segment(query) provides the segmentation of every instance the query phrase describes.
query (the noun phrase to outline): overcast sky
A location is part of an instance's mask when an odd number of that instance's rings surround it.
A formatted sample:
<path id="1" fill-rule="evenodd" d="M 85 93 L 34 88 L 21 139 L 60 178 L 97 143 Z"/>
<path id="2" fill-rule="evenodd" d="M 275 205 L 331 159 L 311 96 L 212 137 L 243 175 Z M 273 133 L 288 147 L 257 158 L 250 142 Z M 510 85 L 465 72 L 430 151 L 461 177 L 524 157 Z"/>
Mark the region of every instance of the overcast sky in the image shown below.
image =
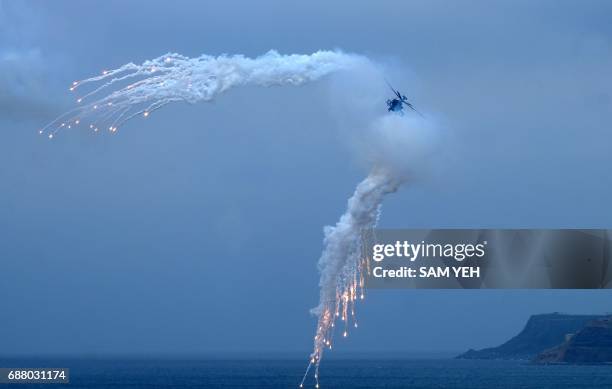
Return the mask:
<path id="1" fill-rule="evenodd" d="M 236 89 L 210 104 L 168 106 L 146 121 L 134 120 L 112 136 L 94 136 L 84 131 L 69 131 L 51 142 L 36 131 L 72 105 L 69 83 L 130 61 L 139 62 L 171 51 L 188 55 L 234 53 L 256 56 L 274 48 L 282 53 L 309 53 L 321 49 L 341 49 L 394 65 L 410 83 L 397 86 L 435 119 L 447 139 L 431 173 L 386 199 L 381 227 L 610 227 L 612 83 L 612 3 L 608 1 L 461 1 L 379 2 L 191 1 L 0 1 L 0 296 L 0 354 L 75 353 L 79 354 L 146 353 L 167 354 L 260 351 L 309 351 L 316 321 L 307 311 L 318 302 L 316 262 L 322 249 L 322 226 L 335 223 L 345 207 L 347 198 L 367 172 L 341 137 L 327 79 L 298 88 Z M 612 311 L 611 292 L 525 291 L 374 291 L 358 309 L 360 329 L 337 347 L 339 351 L 451 351 L 495 345 L 519 331 L 530 314 L 556 311 L 594 313 Z"/>

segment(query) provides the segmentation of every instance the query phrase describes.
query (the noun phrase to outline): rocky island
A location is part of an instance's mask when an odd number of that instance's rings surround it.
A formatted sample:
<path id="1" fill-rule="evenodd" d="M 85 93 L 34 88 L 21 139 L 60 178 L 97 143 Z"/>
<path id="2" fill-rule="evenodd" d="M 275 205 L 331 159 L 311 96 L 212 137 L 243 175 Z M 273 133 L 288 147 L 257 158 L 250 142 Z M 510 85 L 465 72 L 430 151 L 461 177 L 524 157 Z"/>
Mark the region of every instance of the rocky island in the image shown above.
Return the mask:
<path id="1" fill-rule="evenodd" d="M 456 357 L 462 359 L 510 359 L 531 360 L 537 363 L 599 363 L 612 362 L 612 317 L 601 315 L 575 315 L 552 313 L 531 316 L 524 328 L 520 333 L 500 346 L 478 350 L 472 349 Z"/>
<path id="2" fill-rule="evenodd" d="M 612 316 L 591 320 L 584 327 L 573 334 L 568 334 L 564 342 L 552 348 L 545 350 L 534 358 L 534 362 L 539 363 L 597 364 L 602 363 L 612 363 Z"/>

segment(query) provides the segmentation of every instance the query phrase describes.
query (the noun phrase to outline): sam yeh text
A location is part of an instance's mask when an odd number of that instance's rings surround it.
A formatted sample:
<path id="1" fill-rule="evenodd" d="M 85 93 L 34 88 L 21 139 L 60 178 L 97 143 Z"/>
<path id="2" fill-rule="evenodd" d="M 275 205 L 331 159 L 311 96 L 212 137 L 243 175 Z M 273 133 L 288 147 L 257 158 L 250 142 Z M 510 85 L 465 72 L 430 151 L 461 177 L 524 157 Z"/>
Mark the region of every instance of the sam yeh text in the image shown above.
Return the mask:
<path id="1" fill-rule="evenodd" d="M 446 267 L 436 266 L 413 268 L 404 266 L 397 269 L 386 269 L 382 267 L 374 267 L 372 273 L 374 277 L 379 278 L 480 278 L 480 267 L 458 266 Z"/>

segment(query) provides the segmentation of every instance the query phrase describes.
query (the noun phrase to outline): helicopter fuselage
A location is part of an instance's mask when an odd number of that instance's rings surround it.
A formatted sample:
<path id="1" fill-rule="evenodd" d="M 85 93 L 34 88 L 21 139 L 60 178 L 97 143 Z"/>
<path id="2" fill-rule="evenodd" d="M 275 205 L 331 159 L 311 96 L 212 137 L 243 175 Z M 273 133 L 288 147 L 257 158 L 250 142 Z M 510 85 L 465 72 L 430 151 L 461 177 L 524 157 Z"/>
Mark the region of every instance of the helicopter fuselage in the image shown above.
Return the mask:
<path id="1" fill-rule="evenodd" d="M 402 102 L 398 99 L 389 99 L 391 100 L 387 100 L 388 111 L 391 112 L 402 112 L 403 110 L 403 106 Z"/>

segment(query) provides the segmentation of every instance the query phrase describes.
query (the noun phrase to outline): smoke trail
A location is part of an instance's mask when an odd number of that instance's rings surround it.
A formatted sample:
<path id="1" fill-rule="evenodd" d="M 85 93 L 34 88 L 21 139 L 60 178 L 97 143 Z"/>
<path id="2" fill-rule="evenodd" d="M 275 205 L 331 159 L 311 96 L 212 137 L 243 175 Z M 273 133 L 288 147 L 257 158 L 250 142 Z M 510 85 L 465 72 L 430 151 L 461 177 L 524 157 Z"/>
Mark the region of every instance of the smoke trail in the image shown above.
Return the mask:
<path id="1" fill-rule="evenodd" d="M 139 65 L 129 63 L 116 69 L 103 71 L 101 75 L 80 81 L 74 81 L 70 88 L 71 92 L 87 84 L 100 83 L 93 89 L 77 98 L 77 103 L 82 105 L 66 113 L 39 131 L 51 138 L 61 129 L 70 128 L 84 123 L 93 131 L 105 129 L 115 133 L 120 125 L 137 116 L 147 117 L 154 111 L 172 102 L 182 102 L 193 103 L 212 100 L 220 94 L 236 86 L 249 85 L 269 86 L 282 85 L 299 85 L 316 80 L 333 72 L 349 68 L 367 60 L 363 57 L 332 51 L 319 51 L 309 55 L 281 55 L 275 51 L 271 51 L 257 58 L 250 58 L 239 55 L 231 56 L 223 55 L 216 57 L 205 55 L 195 58 L 191 58 L 172 53 L 145 62 Z M 108 92 L 104 97 L 96 98 L 104 92 Z M 85 103 L 86 99 L 93 102 Z"/>
<path id="2" fill-rule="evenodd" d="M 357 271 L 357 263 L 360 257 L 360 235 L 362 231 L 374 227 L 377 223 L 382 201 L 386 194 L 396 191 L 402 181 L 384 170 L 379 170 L 371 173 L 357 186 L 353 195 L 348 201 L 347 209 L 335 226 L 326 226 L 324 243 L 325 248 L 319 260 L 318 266 L 321 273 L 320 285 L 320 305 L 312 309 L 313 314 L 322 315 L 331 304 L 335 305 L 338 296 L 343 296 L 345 291 L 354 297 L 356 288 L 349 288 L 349 290 L 338 290 L 338 288 L 345 289 L 345 285 L 354 283 L 354 277 Z M 335 314 L 338 310 L 334 309 Z"/>
<path id="3" fill-rule="evenodd" d="M 137 116 L 147 117 L 154 111 L 172 102 L 195 103 L 201 101 L 209 101 L 233 87 L 245 85 L 273 86 L 278 85 L 300 85 L 341 70 L 357 70 L 357 80 L 366 74 L 377 83 L 383 82 L 380 72 L 367 58 L 333 51 L 319 51 L 310 55 L 281 55 L 273 50 L 258 58 L 248 58 L 240 55 L 215 57 L 204 55 L 193 59 L 176 54 L 168 54 L 138 65 L 130 63 L 116 69 L 104 71 L 101 75 L 73 83 L 69 90 L 74 91 L 85 85 L 99 85 L 77 99 L 77 103 L 92 100 L 59 117 L 40 131 L 52 138 L 61 129 L 86 124 L 94 131 L 105 128 L 114 133 L 120 125 Z M 310 369 L 314 364 L 316 384 L 318 388 L 318 372 L 324 348 L 331 348 L 336 318 L 344 323 L 342 335 L 347 337 L 349 322 L 356 328 L 355 301 L 363 298 L 363 275 L 365 263 L 361 251 L 361 235 L 363 231 L 374 227 L 377 223 L 382 202 L 386 194 L 395 192 L 409 174 L 417 168 L 431 138 L 431 130 L 412 118 L 390 115 L 363 118 L 363 112 L 381 112 L 378 108 L 364 110 L 356 104 L 351 115 L 367 126 L 363 152 L 373 170 L 358 186 L 349 201 L 347 209 L 336 225 L 325 229 L 324 249 L 318 264 L 321 275 L 319 305 L 311 311 L 318 316 L 317 329 L 309 364 L 300 386 L 304 383 Z M 351 105 L 350 98 L 343 94 L 342 101 Z M 369 93 L 376 88 L 365 88 Z M 350 82 L 356 81 L 353 73 Z"/>
<path id="4" fill-rule="evenodd" d="M 397 190 L 402 181 L 399 177 L 383 169 L 376 169 L 357 186 L 353 195 L 348 201 L 347 209 L 335 226 L 325 227 L 324 249 L 318 264 L 321 275 L 320 282 L 320 304 L 311 311 L 318 316 L 317 330 L 314 340 L 314 348 L 308 367 L 300 385 L 302 387 L 310 369 L 314 364 L 315 368 L 314 378 L 318 389 L 319 366 L 325 348 L 331 348 L 336 318 L 343 322 L 343 337 L 347 336 L 350 322 L 357 327 L 355 316 L 355 300 L 364 298 L 364 263 L 361 251 L 361 235 L 363 231 L 374 227 L 377 223 L 384 196 Z"/>
<path id="5" fill-rule="evenodd" d="M 371 168 L 370 174 L 358 184 L 348 203 L 346 211 L 335 225 L 326 227 L 324 231 L 324 248 L 318 264 L 320 273 L 320 302 L 311 312 L 318 316 L 314 345 L 307 368 L 300 384 L 302 388 L 310 371 L 314 367 L 315 388 L 319 388 L 319 368 L 325 348 L 331 349 L 335 332 L 347 338 L 349 329 L 357 326 L 354 307 L 357 301 L 364 299 L 364 280 L 367 270 L 367 263 L 362 244 L 363 233 L 377 225 L 383 201 L 386 195 L 395 192 L 408 179 L 412 180 L 426 170 L 433 147 L 437 145 L 435 128 L 432 123 L 417 116 L 390 114 L 380 115 L 380 108 L 371 107 L 367 98 L 357 95 L 343 114 L 350 118 L 348 126 L 357 137 L 357 153 Z M 377 68 L 371 63 L 357 69 L 338 89 L 342 91 L 346 90 L 346 83 L 354 83 L 355 78 L 361 81 L 361 89 L 371 95 L 384 80 Z M 346 75 L 356 69 L 351 69 Z"/>

